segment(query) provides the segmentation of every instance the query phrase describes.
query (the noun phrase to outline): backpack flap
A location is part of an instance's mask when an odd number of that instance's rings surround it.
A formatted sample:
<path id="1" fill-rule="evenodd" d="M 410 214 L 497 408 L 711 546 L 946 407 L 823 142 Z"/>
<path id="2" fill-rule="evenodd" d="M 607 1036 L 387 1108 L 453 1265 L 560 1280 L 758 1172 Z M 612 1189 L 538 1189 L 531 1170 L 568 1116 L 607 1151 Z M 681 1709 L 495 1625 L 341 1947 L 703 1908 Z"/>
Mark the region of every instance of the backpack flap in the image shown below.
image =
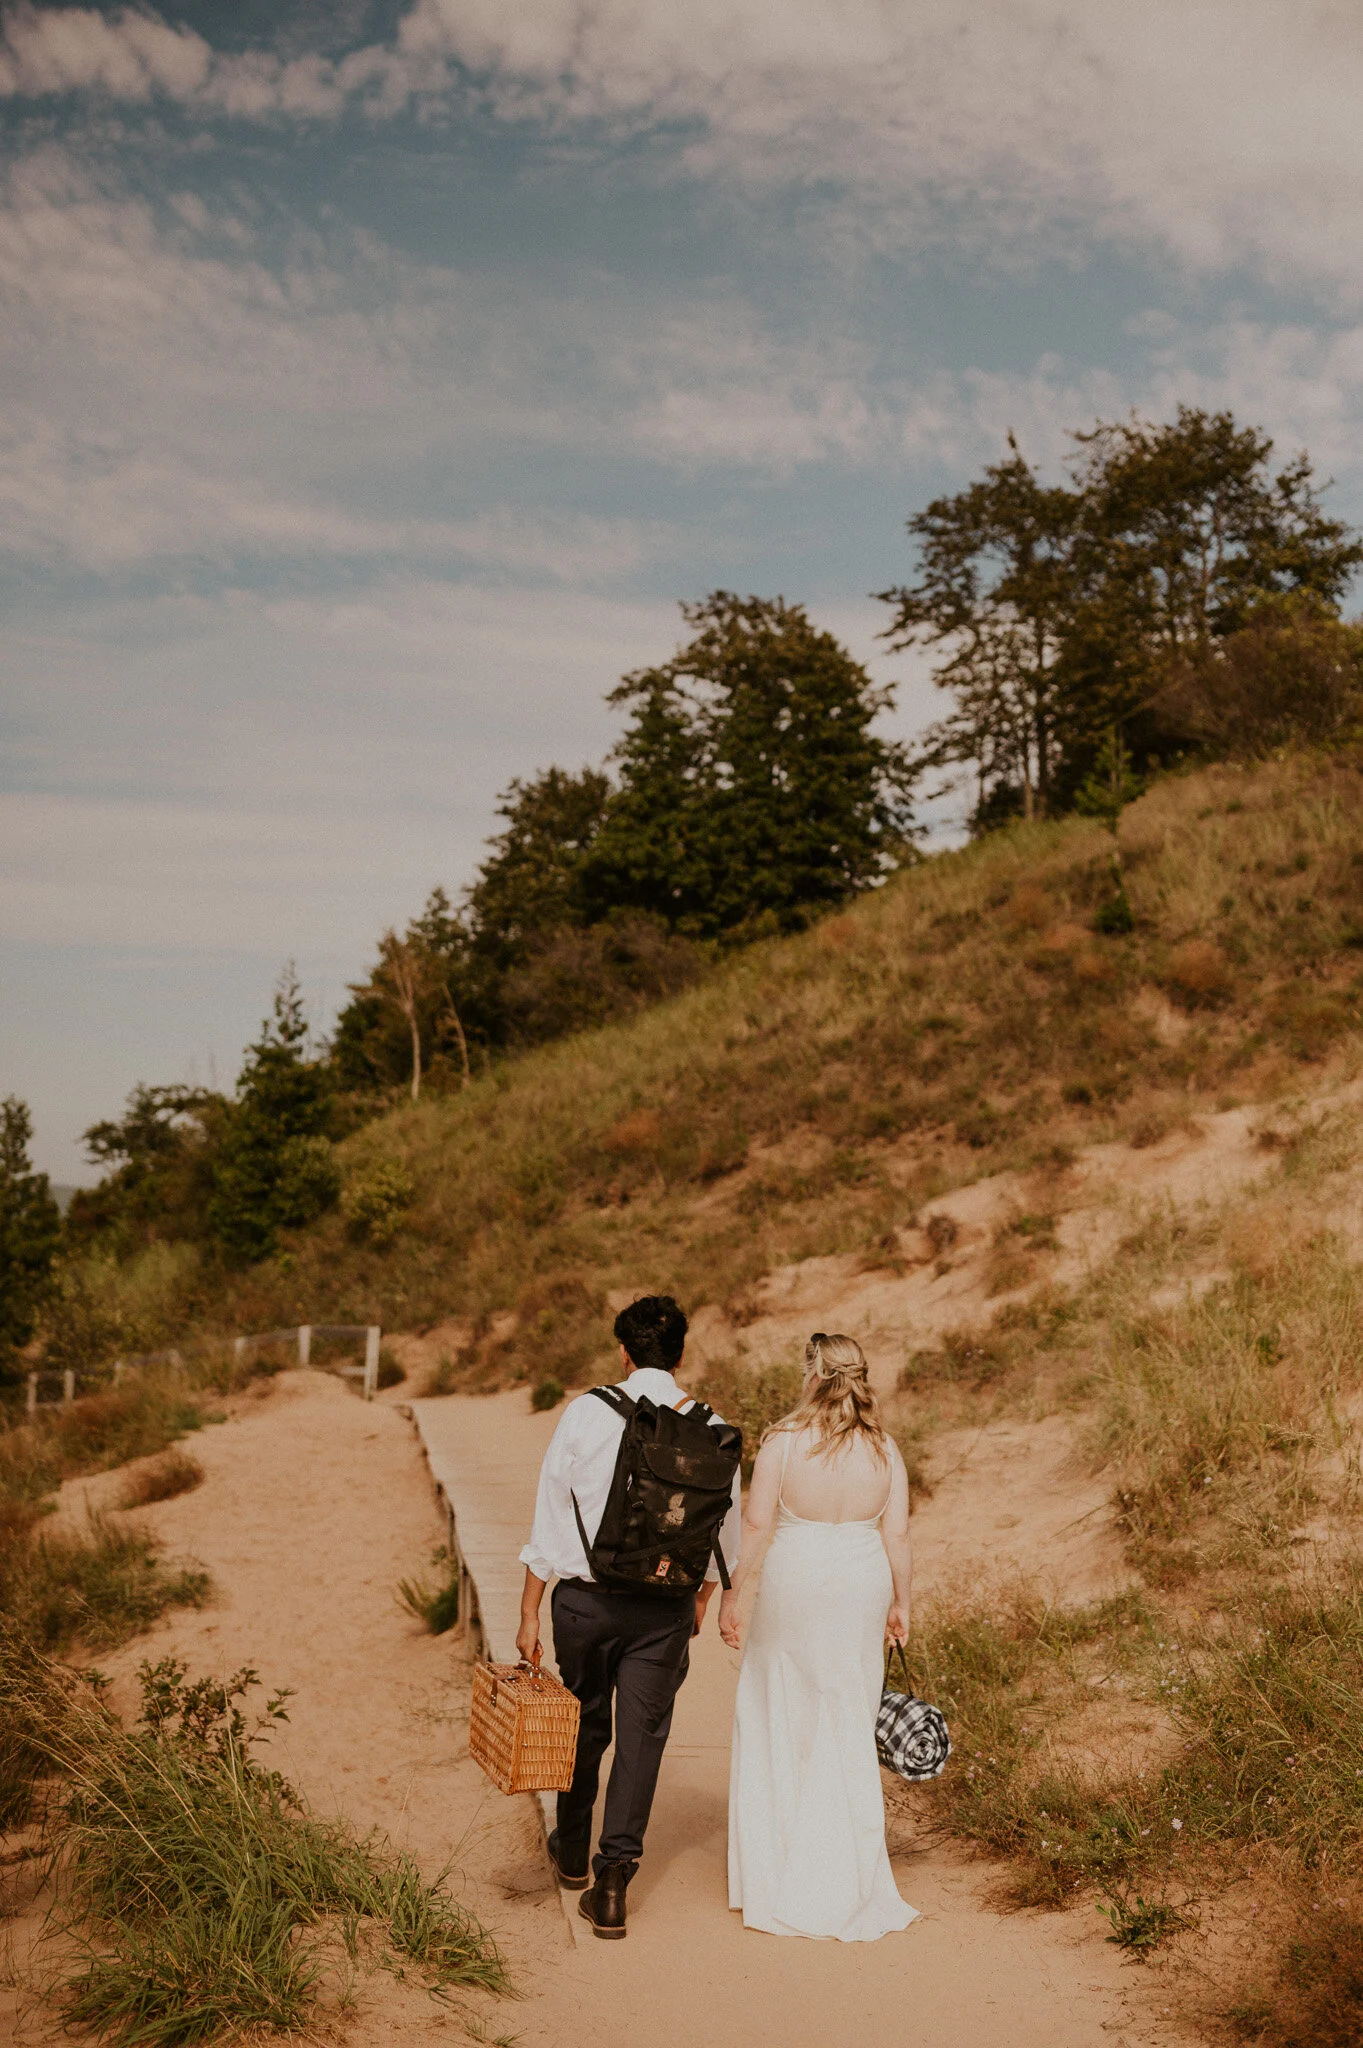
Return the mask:
<path id="1" fill-rule="evenodd" d="M 578 1523 L 595 1580 L 603 1584 L 633 1591 L 672 1595 L 697 1590 L 704 1580 L 712 1553 L 719 1555 L 719 1532 L 729 1511 L 734 1475 L 741 1459 L 742 1433 L 728 1424 L 713 1428 L 708 1407 L 698 1402 L 684 1414 L 642 1398 L 637 1403 L 626 1397 L 628 1413 L 613 1400 L 609 1404 L 625 1417 L 610 1493 L 594 1542 L 589 1542 L 578 1512 Z M 720 1556 L 721 1578 L 728 1579 Z"/>

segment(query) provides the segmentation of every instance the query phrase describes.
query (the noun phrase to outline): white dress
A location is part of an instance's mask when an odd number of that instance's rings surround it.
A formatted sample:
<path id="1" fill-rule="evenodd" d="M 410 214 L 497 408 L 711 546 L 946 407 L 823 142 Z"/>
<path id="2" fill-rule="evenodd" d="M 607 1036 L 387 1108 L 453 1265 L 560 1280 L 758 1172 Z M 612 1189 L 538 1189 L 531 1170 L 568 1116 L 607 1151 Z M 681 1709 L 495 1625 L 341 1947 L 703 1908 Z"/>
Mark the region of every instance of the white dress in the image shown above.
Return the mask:
<path id="1" fill-rule="evenodd" d="M 778 1499 L 778 1521 L 765 1561 L 739 1677 L 732 1747 L 728 1839 L 730 1908 L 742 1910 L 744 1926 L 771 1933 L 848 1941 L 871 1940 L 908 1926 L 918 1915 L 898 1894 L 886 1849 L 884 1805 L 873 1730 L 883 1684 L 883 1641 L 894 1583 L 876 1519 L 825 1523 L 797 1517 Z"/>

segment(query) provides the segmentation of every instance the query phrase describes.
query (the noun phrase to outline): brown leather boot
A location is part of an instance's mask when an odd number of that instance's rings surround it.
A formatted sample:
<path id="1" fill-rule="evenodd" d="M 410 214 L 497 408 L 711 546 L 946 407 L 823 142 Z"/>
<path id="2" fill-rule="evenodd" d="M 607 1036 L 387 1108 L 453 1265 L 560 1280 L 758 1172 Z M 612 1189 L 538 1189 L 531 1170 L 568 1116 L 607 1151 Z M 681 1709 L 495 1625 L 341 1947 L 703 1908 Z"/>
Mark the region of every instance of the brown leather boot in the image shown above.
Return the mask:
<path id="1" fill-rule="evenodd" d="M 627 1865 L 618 1863 L 605 1865 L 596 1881 L 583 1895 L 579 1903 L 579 1914 L 589 1922 L 598 1938 L 610 1940 L 624 1939 L 626 1935 L 626 1893 L 630 1873 Z"/>

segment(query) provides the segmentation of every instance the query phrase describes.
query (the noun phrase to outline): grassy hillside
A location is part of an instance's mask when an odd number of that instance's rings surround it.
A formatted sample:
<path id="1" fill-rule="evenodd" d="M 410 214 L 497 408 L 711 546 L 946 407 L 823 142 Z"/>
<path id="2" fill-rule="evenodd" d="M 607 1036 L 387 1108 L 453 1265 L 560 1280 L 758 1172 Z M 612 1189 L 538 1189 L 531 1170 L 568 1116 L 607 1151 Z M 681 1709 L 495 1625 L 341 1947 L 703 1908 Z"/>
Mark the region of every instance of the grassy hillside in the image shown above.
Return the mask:
<path id="1" fill-rule="evenodd" d="M 583 1370 L 600 1346 L 600 1311 L 607 1289 L 658 1286 L 744 1314 L 745 1291 L 758 1275 L 788 1260 L 843 1250 L 887 1262 L 886 1232 L 942 1189 L 1006 1167 L 1065 1162 L 1068 1147 L 1103 1136 L 1144 1144 L 1188 1110 L 1271 1095 L 1358 1029 L 1363 977 L 1363 752 L 1205 771 L 1164 780 L 1124 814 L 1119 843 L 1135 928 L 1103 936 L 1093 920 L 1112 893 L 1110 834 L 1085 820 L 1018 827 L 926 863 L 799 937 L 752 948 L 704 984 L 632 1022 L 587 1033 L 517 1061 L 460 1094 L 401 1109 L 357 1135 L 345 1149 L 352 1194 L 396 1167 L 414 1191 L 387 1242 L 369 1243 L 337 1212 L 297 1239 L 280 1264 L 256 1270 L 206 1307 L 238 1328 L 327 1316 L 418 1328 L 455 1313 L 474 1317 L 480 1334 L 465 1365 L 480 1379 Z"/>

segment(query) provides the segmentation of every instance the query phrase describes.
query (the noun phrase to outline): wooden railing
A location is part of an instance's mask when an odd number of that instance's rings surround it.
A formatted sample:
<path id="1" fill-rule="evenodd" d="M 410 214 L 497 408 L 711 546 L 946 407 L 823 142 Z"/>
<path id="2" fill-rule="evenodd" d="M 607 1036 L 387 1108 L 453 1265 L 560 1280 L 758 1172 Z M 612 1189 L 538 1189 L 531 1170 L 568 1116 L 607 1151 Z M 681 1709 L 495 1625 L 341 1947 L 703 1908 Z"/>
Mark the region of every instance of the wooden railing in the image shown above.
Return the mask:
<path id="1" fill-rule="evenodd" d="M 363 1399 L 371 1401 L 377 1391 L 382 1326 L 344 1325 L 305 1325 L 237 1336 L 230 1340 L 234 1363 L 243 1364 L 255 1347 L 270 1343 L 286 1343 L 295 1348 L 299 1367 L 310 1367 L 313 1339 L 328 1341 L 364 1340 L 364 1363 L 338 1367 L 338 1376 L 359 1380 Z M 29 1372 L 25 1385 L 25 1413 L 32 1417 L 41 1402 L 69 1404 L 76 1398 L 77 1374 L 68 1368 L 60 1373 Z M 178 1370 L 186 1370 L 185 1356 L 177 1347 L 157 1352 L 121 1357 L 112 1362 L 109 1379 L 101 1373 L 98 1385 L 119 1384 L 126 1371 L 167 1364 Z M 60 1393 L 47 1397 L 42 1392 L 42 1383 L 60 1381 Z"/>

